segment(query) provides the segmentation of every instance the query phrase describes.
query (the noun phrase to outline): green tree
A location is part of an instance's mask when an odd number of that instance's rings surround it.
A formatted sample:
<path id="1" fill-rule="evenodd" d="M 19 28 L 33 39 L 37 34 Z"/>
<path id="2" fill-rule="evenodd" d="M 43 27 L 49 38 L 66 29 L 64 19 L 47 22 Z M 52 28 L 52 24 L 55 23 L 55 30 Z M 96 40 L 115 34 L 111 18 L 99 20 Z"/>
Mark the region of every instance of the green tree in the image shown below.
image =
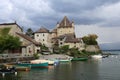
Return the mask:
<path id="1" fill-rule="evenodd" d="M 28 28 L 26 32 L 26 35 L 31 36 L 29 37 L 33 38 L 33 30 L 30 28 Z"/>
<path id="2" fill-rule="evenodd" d="M 67 54 L 69 50 L 69 45 L 63 45 L 65 46 L 61 46 L 59 50 L 61 52 L 59 53 L 66 54 Z"/>
<path id="3" fill-rule="evenodd" d="M 85 36 L 82 38 L 84 43 L 87 45 L 97 45 L 98 44 L 96 40 L 98 37 L 96 34 L 90 34 L 87 36 Z"/>
<path id="4" fill-rule="evenodd" d="M 80 55 L 80 50 L 79 52 L 78 48 L 70 48 L 70 51 L 69 52 L 71 56 L 75 57 L 79 57 Z"/>
<path id="5" fill-rule="evenodd" d="M 6 50 L 17 49 L 20 47 L 21 43 L 18 37 L 16 37 L 9 35 L 5 35 L 7 36 L 0 36 L 0 53 L 2 53 Z"/>

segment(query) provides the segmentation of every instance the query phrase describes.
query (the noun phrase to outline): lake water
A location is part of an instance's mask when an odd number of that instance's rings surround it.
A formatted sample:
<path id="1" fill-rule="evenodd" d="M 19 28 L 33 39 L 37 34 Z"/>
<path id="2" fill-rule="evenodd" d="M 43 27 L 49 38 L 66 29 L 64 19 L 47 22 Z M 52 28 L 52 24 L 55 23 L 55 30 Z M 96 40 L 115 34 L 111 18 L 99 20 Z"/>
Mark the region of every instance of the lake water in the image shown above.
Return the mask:
<path id="1" fill-rule="evenodd" d="M 97 60 L 92 59 L 85 62 L 80 61 L 67 63 L 62 63 L 56 66 L 51 66 L 47 69 L 32 69 L 31 71 L 25 72 L 18 72 L 18 76 L 10 75 L 5 75 L 7 76 L 3 78 L 1 77 L 0 76 L 0 80 L 120 80 L 120 55 L 120 51 L 111 51 L 112 53 L 119 54 L 119 55 L 112 55 L 106 58 L 104 58 Z"/>

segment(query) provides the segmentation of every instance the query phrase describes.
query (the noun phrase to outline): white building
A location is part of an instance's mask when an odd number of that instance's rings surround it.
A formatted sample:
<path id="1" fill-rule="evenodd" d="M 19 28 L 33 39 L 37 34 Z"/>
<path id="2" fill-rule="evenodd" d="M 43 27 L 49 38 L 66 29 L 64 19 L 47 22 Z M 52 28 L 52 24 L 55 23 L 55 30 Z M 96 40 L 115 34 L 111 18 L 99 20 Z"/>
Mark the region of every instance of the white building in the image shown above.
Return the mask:
<path id="1" fill-rule="evenodd" d="M 44 28 L 41 28 L 34 33 L 34 38 L 35 40 L 43 45 L 45 45 L 47 47 L 51 47 L 51 35 L 48 29 Z"/>

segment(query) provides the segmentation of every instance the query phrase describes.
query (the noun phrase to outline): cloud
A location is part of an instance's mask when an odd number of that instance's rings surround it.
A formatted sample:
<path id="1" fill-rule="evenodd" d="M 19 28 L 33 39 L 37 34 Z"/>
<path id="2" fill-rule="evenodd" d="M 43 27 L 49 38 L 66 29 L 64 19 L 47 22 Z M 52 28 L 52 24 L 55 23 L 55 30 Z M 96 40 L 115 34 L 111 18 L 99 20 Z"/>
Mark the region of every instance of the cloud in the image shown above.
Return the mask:
<path id="1" fill-rule="evenodd" d="M 79 27 L 77 26 L 76 27 L 78 30 L 76 31 L 78 36 L 84 33 L 88 33 L 89 32 L 93 33 L 97 33 L 100 37 L 100 40 L 97 41 L 102 42 L 108 42 L 106 41 L 112 42 L 120 40 L 120 38 L 117 36 L 114 35 L 120 34 L 118 30 L 119 30 L 120 25 L 119 20 L 120 22 L 120 15 L 119 17 L 120 11 L 119 9 L 120 5 L 120 0 L 80 0 L 1 0 L 0 7 L 0 23 L 11 22 L 17 21 L 18 24 L 26 29 L 30 27 L 31 28 L 35 31 L 36 30 L 42 26 L 46 27 L 46 28 L 50 29 L 54 28 L 56 24 L 58 21 L 60 22 L 64 16 L 69 16 L 67 17 L 71 20 L 74 20 L 75 25 L 80 25 Z M 111 40 L 111 36 L 114 36 L 114 40 L 110 41 Z M 85 28 L 81 26 L 85 26 L 86 30 L 84 30 L 84 29 Z M 77 31 L 79 30 L 83 29 L 83 30 L 81 31 Z M 103 37 L 102 36 L 102 35 L 106 37 L 105 38 Z M 104 33 L 101 32 L 104 31 Z M 84 32 L 85 31 L 86 31 L 88 32 Z M 87 24 L 87 28 L 86 26 Z M 94 27 L 91 27 L 92 26 Z"/>
<path id="2" fill-rule="evenodd" d="M 32 27 L 32 28 L 36 26 L 39 27 L 39 25 L 44 25 L 44 22 L 47 22 L 45 18 L 44 20 L 44 17 L 49 17 L 50 15 L 54 15 L 54 11 L 49 7 L 49 2 L 46 0 L 35 0 L 33 3 L 33 0 L 19 0 L 21 1 L 15 0 L 2 0 L 2 3 L 0 5 L 0 12 L 3 12 L 1 13 L 0 14 L 0 18 L 1 16 L 0 20 L 1 24 L 3 22 L 9 22 L 18 21 L 16 22 L 20 23 L 20 25 L 29 28 L 27 27 Z M 45 24 L 49 24 L 51 23 L 47 23 Z M 39 18 L 39 22 L 38 20 Z"/>
<path id="3" fill-rule="evenodd" d="M 90 19 L 90 18 L 96 22 L 96 24 L 103 26 L 109 26 L 107 27 L 113 26 L 115 27 L 118 26 L 116 27 L 120 26 L 119 20 L 120 22 L 120 15 L 119 17 L 120 11 L 118 7 L 120 7 L 120 2 L 118 2 L 116 3 L 103 5 L 92 10 L 89 10 L 82 13 L 82 16 L 85 18 Z M 100 20 L 98 23 L 97 20 Z"/>
<path id="4" fill-rule="evenodd" d="M 102 27 L 95 25 L 76 25 L 75 30 L 77 37 L 82 37 L 89 34 L 94 34 L 98 35 L 98 42 L 101 43 L 112 43 L 119 42 L 120 38 L 120 36 L 117 35 L 120 33 L 120 31 L 119 33 L 120 27 Z"/>

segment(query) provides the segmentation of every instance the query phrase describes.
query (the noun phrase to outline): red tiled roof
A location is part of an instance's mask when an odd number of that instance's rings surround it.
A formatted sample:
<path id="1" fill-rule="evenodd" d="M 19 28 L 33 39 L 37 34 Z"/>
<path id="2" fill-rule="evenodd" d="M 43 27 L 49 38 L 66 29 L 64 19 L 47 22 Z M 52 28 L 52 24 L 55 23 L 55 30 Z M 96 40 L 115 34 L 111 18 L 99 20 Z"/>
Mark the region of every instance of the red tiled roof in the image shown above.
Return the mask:
<path id="1" fill-rule="evenodd" d="M 49 30 L 45 28 L 41 28 L 34 33 L 49 33 Z"/>
<path id="2" fill-rule="evenodd" d="M 37 42 L 30 37 L 24 34 L 20 33 L 16 33 L 16 34 L 29 41 L 36 45 L 40 45 L 41 44 Z"/>

